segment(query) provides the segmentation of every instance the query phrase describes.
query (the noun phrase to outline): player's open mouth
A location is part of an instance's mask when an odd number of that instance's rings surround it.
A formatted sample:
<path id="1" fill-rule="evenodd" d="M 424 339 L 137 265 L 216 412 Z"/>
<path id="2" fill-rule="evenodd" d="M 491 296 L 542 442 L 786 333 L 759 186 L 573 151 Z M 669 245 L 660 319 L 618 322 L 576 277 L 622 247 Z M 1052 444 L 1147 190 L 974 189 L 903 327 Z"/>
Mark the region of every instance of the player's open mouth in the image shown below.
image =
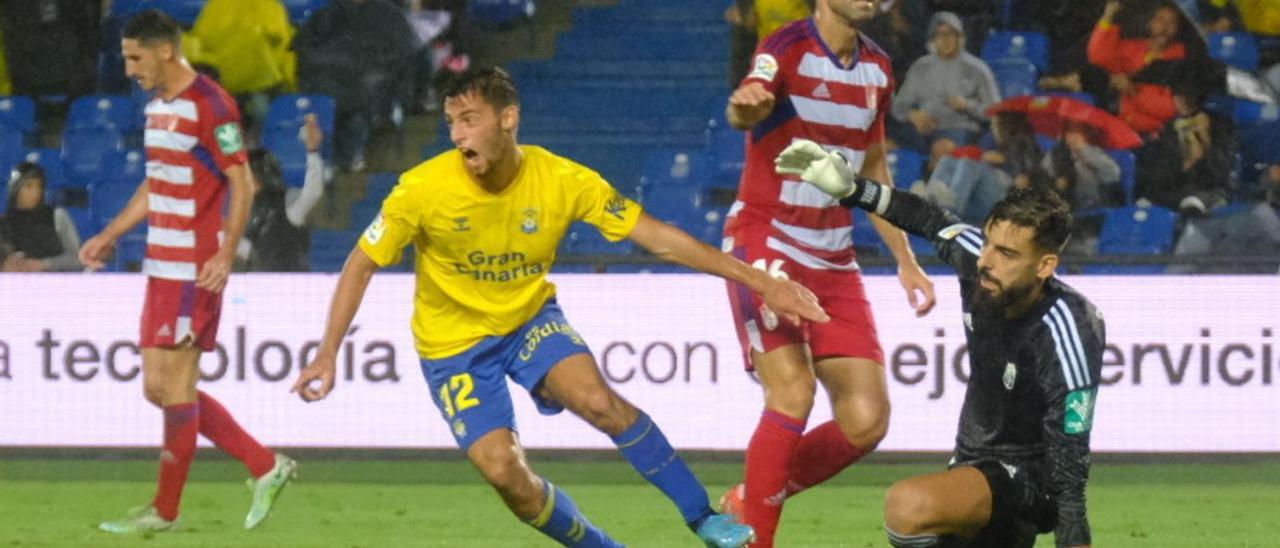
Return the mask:
<path id="1" fill-rule="evenodd" d="M 479 156 L 477 152 L 471 149 L 465 148 L 459 148 L 460 153 L 464 156 L 465 159 L 470 160 L 476 159 Z"/>

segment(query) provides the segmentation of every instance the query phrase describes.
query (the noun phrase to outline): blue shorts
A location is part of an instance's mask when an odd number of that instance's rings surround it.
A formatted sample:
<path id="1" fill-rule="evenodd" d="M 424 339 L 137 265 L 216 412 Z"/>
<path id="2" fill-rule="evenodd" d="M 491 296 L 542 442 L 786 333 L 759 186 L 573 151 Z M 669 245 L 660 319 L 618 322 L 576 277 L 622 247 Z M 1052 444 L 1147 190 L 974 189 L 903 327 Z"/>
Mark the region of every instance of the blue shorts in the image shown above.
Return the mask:
<path id="1" fill-rule="evenodd" d="M 516 429 L 513 407 L 506 380 L 508 376 L 530 393 L 540 413 L 551 416 L 562 411 L 564 406 L 536 395 L 541 383 L 552 367 L 569 356 L 591 352 L 586 344 L 567 322 L 560 307 L 552 299 L 529 321 L 508 336 L 488 336 L 463 353 L 442 359 L 421 359 L 421 367 L 435 403 L 451 429 L 460 447 L 464 450 L 486 433 L 499 428 Z"/>

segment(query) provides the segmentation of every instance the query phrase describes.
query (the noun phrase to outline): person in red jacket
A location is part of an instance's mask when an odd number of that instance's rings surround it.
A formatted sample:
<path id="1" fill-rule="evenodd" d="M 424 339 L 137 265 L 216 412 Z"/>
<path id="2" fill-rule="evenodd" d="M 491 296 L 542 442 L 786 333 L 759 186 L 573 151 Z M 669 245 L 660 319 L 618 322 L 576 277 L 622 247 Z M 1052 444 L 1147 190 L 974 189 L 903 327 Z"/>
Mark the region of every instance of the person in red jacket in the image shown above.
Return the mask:
<path id="1" fill-rule="evenodd" d="M 1118 25 L 1112 22 L 1121 5 L 1119 1 L 1111 0 L 1107 5 L 1103 16 L 1093 31 L 1088 44 L 1087 53 L 1089 62 L 1109 73 L 1111 87 L 1119 96 L 1118 115 L 1136 131 L 1144 134 L 1158 131 L 1177 114 L 1172 88 L 1164 85 L 1136 81 L 1133 77 L 1153 62 L 1182 60 L 1188 56 L 1185 45 L 1177 40 L 1181 19 L 1176 6 L 1164 4 L 1155 10 L 1148 23 L 1148 37 L 1138 39 L 1123 38 Z"/>

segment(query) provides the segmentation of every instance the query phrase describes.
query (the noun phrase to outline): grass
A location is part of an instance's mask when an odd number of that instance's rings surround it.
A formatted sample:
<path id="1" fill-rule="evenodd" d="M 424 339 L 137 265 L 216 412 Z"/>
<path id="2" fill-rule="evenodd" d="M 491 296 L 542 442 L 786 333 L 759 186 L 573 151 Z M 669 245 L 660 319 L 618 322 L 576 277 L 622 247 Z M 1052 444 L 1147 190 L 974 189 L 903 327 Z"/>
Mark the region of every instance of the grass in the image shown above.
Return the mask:
<path id="1" fill-rule="evenodd" d="M 415 546 L 446 547 L 545 547 L 554 545 L 513 518 L 465 462 L 429 460 L 369 461 L 303 460 L 300 480 L 283 494 L 274 514 L 258 531 L 246 532 L 240 526 L 249 501 L 242 467 L 224 459 L 204 459 L 196 462 L 184 498 L 181 530 L 144 537 L 119 537 L 96 532 L 96 522 L 117 517 L 130 507 L 145 503 L 152 494 L 155 468 L 153 461 L 51 460 L 0 460 L 0 547 L 136 546 L 353 547 Z M 1088 495 L 1096 545 L 1107 547 L 1272 547 L 1280 545 L 1280 461 L 1273 459 L 1238 463 L 1144 463 L 1095 465 Z M 569 491 L 592 520 L 630 547 L 693 547 L 699 544 L 680 523 L 673 507 L 654 489 L 641 481 L 624 463 L 535 459 L 536 470 Z M 886 547 L 881 523 L 881 505 L 885 488 L 897 479 L 938 469 L 930 464 L 859 464 L 828 484 L 789 501 L 777 545 L 785 547 Z M 698 461 L 693 467 L 709 487 L 713 500 L 741 475 L 740 464 Z M 1038 546 L 1053 546 L 1051 535 L 1041 537 Z"/>

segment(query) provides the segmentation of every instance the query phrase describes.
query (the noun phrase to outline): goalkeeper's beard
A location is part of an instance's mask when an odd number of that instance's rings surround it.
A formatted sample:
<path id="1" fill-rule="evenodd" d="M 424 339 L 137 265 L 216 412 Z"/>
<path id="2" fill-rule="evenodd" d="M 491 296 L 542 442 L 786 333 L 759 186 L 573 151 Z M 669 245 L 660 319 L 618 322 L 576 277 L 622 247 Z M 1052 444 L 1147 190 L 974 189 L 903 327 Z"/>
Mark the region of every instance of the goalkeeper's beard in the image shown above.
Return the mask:
<path id="1" fill-rule="evenodd" d="M 976 314 L 1004 317 L 1009 309 L 1019 303 L 1023 302 L 1034 290 L 1038 279 L 1033 276 L 1027 282 L 1006 284 L 990 276 L 985 270 L 979 273 L 981 279 L 995 285 L 998 294 L 982 286 L 981 283 L 975 284 L 971 292 L 971 299 L 973 310 Z"/>

